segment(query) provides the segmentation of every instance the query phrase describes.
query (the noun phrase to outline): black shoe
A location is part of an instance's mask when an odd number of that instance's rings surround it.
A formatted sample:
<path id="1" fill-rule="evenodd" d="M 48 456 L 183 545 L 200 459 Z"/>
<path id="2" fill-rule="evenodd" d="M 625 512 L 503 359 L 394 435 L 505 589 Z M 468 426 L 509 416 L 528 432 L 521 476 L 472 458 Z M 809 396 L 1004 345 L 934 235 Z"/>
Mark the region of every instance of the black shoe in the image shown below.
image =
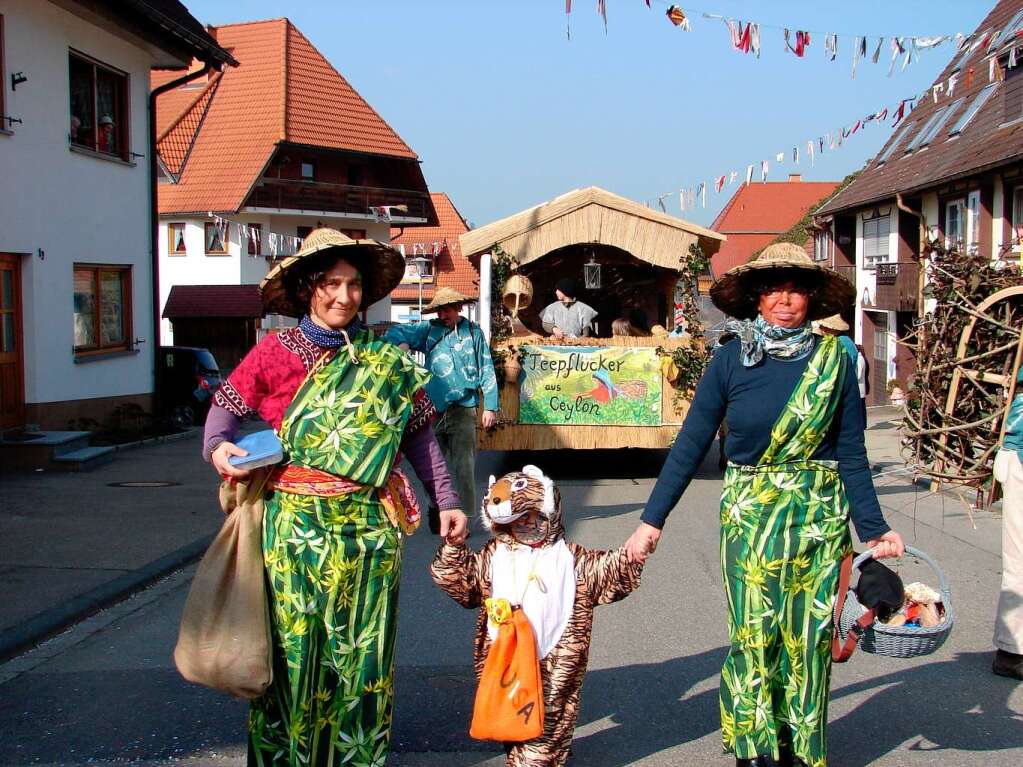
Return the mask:
<path id="1" fill-rule="evenodd" d="M 736 758 L 736 767 L 771 767 L 773 763 L 767 756 L 758 756 L 752 759 L 748 759 Z"/>
<path id="2" fill-rule="evenodd" d="M 996 675 L 1015 679 L 1019 680 L 1023 680 L 1023 655 L 1011 653 L 1000 649 L 996 651 L 992 666 L 992 672 Z"/>
<path id="3" fill-rule="evenodd" d="M 440 530 L 440 512 L 438 508 L 432 506 L 428 508 L 428 524 L 430 532 L 435 535 L 439 534 Z"/>
<path id="4" fill-rule="evenodd" d="M 779 744 L 779 758 L 777 762 L 778 767 L 805 767 L 805 763 L 801 760 L 794 757 L 791 746 L 787 744 Z"/>

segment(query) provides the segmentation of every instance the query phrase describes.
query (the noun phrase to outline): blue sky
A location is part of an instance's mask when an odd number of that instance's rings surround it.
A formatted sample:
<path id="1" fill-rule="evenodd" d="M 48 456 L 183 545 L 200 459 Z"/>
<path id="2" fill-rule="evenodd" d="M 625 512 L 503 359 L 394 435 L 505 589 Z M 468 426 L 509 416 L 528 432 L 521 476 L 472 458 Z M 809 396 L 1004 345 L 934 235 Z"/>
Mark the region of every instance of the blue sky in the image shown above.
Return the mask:
<path id="1" fill-rule="evenodd" d="M 734 170 L 769 159 L 773 181 L 799 171 L 806 180 L 839 179 L 874 155 L 890 131 L 890 123 L 855 134 L 840 150 L 818 157 L 813 168 L 804 159 L 806 142 L 926 88 L 953 54 L 949 43 L 923 54 L 919 62 L 887 78 L 888 47 L 882 50 L 881 63 L 860 62 L 856 79 L 850 78 L 852 35 L 915 35 L 922 36 L 971 32 L 992 6 L 983 0 L 862 0 L 858 2 L 701 0 L 679 3 L 692 19 L 692 32 L 682 32 L 666 21 L 664 0 L 608 0 L 608 33 L 595 10 L 596 0 L 574 0 L 570 42 L 566 38 L 565 0 L 264 0 L 184 0 L 191 12 L 204 23 L 219 24 L 287 15 L 420 156 L 430 189 L 447 192 L 465 217 L 479 226 L 578 187 L 597 185 L 643 203 L 669 191 L 668 212 L 679 215 L 677 190 Z M 723 21 L 703 19 L 697 9 L 762 23 L 760 59 L 732 51 Z M 816 34 L 804 60 L 784 51 L 782 31 L 766 25 L 840 34 L 838 60 L 826 61 L 823 34 Z M 706 226 L 731 194 L 727 185 L 723 194 L 708 193 L 706 210 L 688 211 L 684 217 Z M 801 165 L 790 163 L 794 144 L 801 145 Z M 784 150 L 788 157 L 779 167 L 773 158 Z"/>

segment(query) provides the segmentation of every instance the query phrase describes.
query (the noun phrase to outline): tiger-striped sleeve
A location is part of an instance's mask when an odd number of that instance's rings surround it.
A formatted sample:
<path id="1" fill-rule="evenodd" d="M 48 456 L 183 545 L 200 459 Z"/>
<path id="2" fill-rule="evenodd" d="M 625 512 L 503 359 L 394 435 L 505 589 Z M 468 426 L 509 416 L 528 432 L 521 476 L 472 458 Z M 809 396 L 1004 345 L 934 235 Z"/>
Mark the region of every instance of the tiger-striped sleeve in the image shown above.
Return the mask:
<path id="1" fill-rule="evenodd" d="M 630 563 L 624 547 L 609 551 L 596 551 L 583 549 L 576 555 L 577 571 L 582 578 L 593 604 L 608 604 L 624 598 L 640 586 L 642 567 L 641 563 Z"/>
<path id="2" fill-rule="evenodd" d="M 455 601 L 466 608 L 477 608 L 481 606 L 489 592 L 488 566 L 492 544 L 486 547 L 478 553 L 474 553 L 467 545 L 456 546 L 444 543 L 440 547 L 430 567 L 431 576 L 436 584 Z"/>

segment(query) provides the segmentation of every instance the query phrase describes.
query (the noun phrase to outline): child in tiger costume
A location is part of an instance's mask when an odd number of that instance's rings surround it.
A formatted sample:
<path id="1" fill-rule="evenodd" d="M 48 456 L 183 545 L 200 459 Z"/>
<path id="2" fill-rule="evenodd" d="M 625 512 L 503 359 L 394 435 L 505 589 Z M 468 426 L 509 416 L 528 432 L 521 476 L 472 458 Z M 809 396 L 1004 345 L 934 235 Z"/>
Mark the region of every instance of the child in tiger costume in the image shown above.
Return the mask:
<path id="1" fill-rule="evenodd" d="M 545 708 L 543 735 L 523 743 L 505 743 L 508 767 L 561 767 L 567 761 L 578 714 L 581 687 L 587 666 L 594 606 L 620 600 L 639 587 L 642 564 L 629 562 L 624 547 L 607 552 L 590 550 L 564 540 L 560 492 L 538 467 L 526 466 L 521 472 L 512 472 L 496 481 L 491 475 L 488 492 L 482 503 L 482 523 L 494 536 L 477 554 L 464 545 L 442 544 L 431 566 L 431 575 L 440 588 L 465 608 L 480 608 L 474 647 L 475 672 L 479 677 L 496 632 L 488 623 L 484 602 L 488 598 L 504 598 L 514 605 L 521 604 L 537 639 Z"/>

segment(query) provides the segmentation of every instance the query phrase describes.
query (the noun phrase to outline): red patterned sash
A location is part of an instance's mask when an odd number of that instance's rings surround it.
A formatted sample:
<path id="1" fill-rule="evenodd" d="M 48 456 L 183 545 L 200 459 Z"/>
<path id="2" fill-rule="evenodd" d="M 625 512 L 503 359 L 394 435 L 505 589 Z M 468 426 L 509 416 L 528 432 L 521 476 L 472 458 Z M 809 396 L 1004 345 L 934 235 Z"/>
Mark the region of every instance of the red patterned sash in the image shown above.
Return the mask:
<path id="1" fill-rule="evenodd" d="M 289 464 L 275 469 L 267 483 L 276 490 L 292 494 L 322 497 L 334 497 L 346 495 L 371 487 L 318 469 Z M 399 468 L 393 468 L 384 486 L 376 489 L 376 493 L 390 521 L 405 533 L 410 535 L 415 532 L 421 520 L 421 514 L 415 493 L 406 475 Z"/>

